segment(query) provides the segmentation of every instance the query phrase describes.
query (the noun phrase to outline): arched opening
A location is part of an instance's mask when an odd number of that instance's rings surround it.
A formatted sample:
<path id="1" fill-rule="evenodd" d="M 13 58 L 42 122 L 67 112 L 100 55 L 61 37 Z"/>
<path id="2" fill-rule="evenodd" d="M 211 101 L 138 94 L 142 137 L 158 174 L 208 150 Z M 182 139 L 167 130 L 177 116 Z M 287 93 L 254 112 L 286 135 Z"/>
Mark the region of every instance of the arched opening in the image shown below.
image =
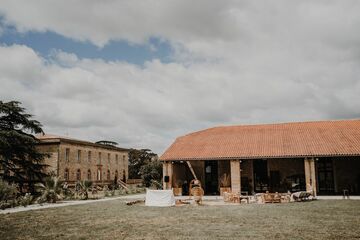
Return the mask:
<path id="1" fill-rule="evenodd" d="M 88 169 L 87 176 L 87 180 L 91 180 L 91 171 L 92 170 Z"/>
<path id="2" fill-rule="evenodd" d="M 123 177 L 122 181 L 125 182 L 126 182 L 126 173 L 124 169 L 123 172 Z"/>
<path id="3" fill-rule="evenodd" d="M 65 181 L 69 181 L 69 169 L 66 168 L 64 172 L 64 179 Z"/>
<path id="4" fill-rule="evenodd" d="M 110 181 L 111 179 L 111 175 L 110 170 L 107 170 L 107 180 Z"/>
<path id="5" fill-rule="evenodd" d="M 115 174 L 114 181 L 116 185 L 118 181 L 118 169 L 117 171 L 116 169 Z"/>
<path id="6" fill-rule="evenodd" d="M 81 171 L 79 168 L 76 173 L 76 180 L 79 181 L 81 180 Z"/>

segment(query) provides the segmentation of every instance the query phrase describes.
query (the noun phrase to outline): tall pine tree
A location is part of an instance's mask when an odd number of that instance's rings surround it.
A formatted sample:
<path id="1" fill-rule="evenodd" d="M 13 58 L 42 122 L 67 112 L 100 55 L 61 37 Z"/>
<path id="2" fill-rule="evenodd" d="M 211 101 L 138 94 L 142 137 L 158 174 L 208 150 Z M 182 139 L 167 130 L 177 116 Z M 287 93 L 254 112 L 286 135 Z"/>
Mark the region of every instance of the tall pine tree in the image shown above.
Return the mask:
<path id="1" fill-rule="evenodd" d="M 36 146 L 38 141 L 33 134 L 43 133 L 41 124 L 37 121 L 30 118 L 33 116 L 25 112 L 25 108 L 21 107 L 21 103 L 16 101 L 4 102 L 0 101 L 0 177 L 6 181 L 11 182 L 18 183 L 21 191 L 25 185 L 31 193 L 35 192 L 34 184 L 43 180 L 47 176 L 45 172 L 46 165 L 42 163 L 46 155 L 37 151 Z"/>

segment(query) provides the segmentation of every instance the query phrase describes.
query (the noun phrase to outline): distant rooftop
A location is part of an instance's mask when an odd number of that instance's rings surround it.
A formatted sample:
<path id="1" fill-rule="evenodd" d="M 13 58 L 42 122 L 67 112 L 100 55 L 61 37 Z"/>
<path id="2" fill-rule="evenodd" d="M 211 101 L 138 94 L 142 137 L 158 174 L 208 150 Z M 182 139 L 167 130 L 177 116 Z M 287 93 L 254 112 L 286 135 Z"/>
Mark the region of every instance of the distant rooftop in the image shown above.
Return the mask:
<path id="1" fill-rule="evenodd" d="M 285 158 L 313 156 L 360 156 L 360 120 L 338 120 L 334 121 L 298 122 L 288 123 L 253 125 L 223 126 L 211 128 L 185 135 L 177 138 L 173 144 L 169 147 L 161 157 L 160 160 L 191 160 L 224 159 L 275 158 Z"/>

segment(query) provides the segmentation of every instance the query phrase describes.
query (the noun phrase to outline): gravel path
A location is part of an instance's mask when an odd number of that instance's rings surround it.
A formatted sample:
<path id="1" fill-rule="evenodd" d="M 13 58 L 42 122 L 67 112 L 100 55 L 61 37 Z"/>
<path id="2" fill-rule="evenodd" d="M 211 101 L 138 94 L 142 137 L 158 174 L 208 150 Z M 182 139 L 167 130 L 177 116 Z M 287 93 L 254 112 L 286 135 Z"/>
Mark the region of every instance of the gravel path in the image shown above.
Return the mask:
<path id="1" fill-rule="evenodd" d="M 0 210 L 0 214 L 4 214 L 20 212 L 27 211 L 43 209 L 50 208 L 54 208 L 67 206 L 76 205 L 88 204 L 92 203 L 109 201 L 116 200 L 128 200 L 145 199 L 145 194 L 133 194 L 135 195 L 130 195 L 115 197 L 106 198 L 94 200 L 78 200 L 61 202 L 53 204 L 49 203 L 40 204 L 36 204 L 30 205 L 26 207 L 21 206 L 13 208 L 6 209 L 4 210 Z"/>

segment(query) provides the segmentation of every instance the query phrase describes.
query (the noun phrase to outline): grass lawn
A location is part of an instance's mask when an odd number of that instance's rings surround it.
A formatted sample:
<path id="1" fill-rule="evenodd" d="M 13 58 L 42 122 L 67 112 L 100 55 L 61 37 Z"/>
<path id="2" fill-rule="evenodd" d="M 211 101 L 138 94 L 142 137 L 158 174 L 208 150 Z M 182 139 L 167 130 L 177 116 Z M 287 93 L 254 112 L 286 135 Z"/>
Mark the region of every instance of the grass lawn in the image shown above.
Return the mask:
<path id="1" fill-rule="evenodd" d="M 65 207 L 0 215 L 0 239 L 135 239 L 268 239 L 360 239 L 360 201 L 352 200 L 320 200 L 311 202 L 299 203 L 255 205 L 256 204 L 233 206 L 192 206 L 188 205 L 180 207 L 160 208 L 152 208 L 141 205 L 126 206 L 121 199 L 112 201 Z"/>

